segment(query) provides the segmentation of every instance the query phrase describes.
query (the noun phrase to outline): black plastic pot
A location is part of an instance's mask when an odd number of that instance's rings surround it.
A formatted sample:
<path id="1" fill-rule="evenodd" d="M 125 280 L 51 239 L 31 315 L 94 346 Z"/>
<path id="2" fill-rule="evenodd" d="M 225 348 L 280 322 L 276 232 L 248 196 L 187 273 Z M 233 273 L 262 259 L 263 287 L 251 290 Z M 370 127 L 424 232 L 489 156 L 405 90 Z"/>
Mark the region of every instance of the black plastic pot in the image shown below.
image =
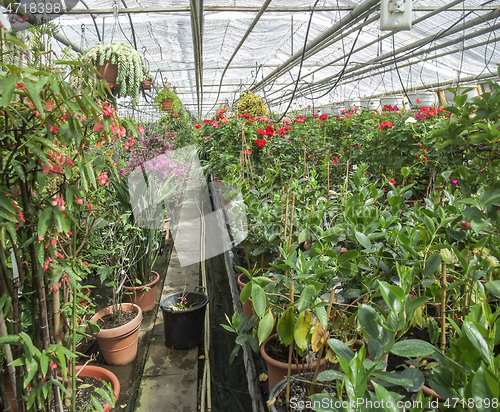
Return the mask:
<path id="1" fill-rule="evenodd" d="M 167 296 L 159 302 L 163 313 L 163 320 L 166 345 L 174 349 L 190 349 L 200 344 L 203 339 L 205 311 L 209 300 L 208 296 L 202 293 L 196 292 L 178 292 Z M 192 309 L 180 310 L 175 309 L 183 297 L 185 297 L 185 306 Z M 194 289 L 202 289 L 198 287 Z"/>

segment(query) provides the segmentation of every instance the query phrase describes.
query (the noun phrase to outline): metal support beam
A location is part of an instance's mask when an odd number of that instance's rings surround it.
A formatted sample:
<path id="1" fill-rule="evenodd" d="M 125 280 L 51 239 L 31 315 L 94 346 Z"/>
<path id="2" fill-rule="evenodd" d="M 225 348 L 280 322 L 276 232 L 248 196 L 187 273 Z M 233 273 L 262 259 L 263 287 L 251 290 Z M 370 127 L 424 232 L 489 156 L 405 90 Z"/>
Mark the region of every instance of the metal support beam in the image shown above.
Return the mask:
<path id="1" fill-rule="evenodd" d="M 198 108 L 198 116 L 202 116 L 203 96 L 203 91 L 202 87 L 203 83 L 203 12 L 204 14 L 203 5 L 203 0 L 190 0 L 191 8 L 191 27 L 192 31 L 194 55 L 195 69 L 196 89 Z"/>
<path id="2" fill-rule="evenodd" d="M 124 10 L 120 10 L 118 14 L 132 14 L 155 13 L 171 13 L 190 12 L 190 7 L 186 6 L 180 7 L 145 7 L 131 8 Z M 245 12 L 252 13 L 259 12 L 260 7 L 230 6 L 205 6 L 203 10 L 213 12 Z M 265 12 L 284 13 L 306 13 L 312 11 L 312 7 L 306 6 L 304 7 L 269 7 Z M 73 9 L 65 13 L 68 15 L 94 14 L 113 14 L 113 8 L 103 8 L 101 9 Z M 464 7 L 448 8 L 447 11 L 461 12 L 466 11 L 481 11 L 494 10 L 497 6 L 474 6 L 472 7 Z M 314 10 L 318 12 L 339 11 L 353 11 L 356 6 L 317 6 Z M 419 12 L 436 11 L 439 7 L 427 6 L 413 6 L 413 12 Z"/>

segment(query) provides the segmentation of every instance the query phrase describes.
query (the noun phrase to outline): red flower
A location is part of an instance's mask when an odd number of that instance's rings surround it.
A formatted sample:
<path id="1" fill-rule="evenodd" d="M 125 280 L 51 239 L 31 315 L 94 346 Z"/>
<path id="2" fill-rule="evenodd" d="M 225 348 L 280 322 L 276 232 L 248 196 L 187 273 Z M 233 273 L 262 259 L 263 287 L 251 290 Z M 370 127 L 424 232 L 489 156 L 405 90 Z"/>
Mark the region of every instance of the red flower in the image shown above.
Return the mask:
<path id="1" fill-rule="evenodd" d="M 326 120 L 328 119 L 328 115 L 324 114 L 323 114 L 319 117 L 321 121 L 322 120 Z"/>
<path id="2" fill-rule="evenodd" d="M 266 146 L 267 142 L 267 141 L 263 139 L 257 138 L 253 144 L 253 145 L 258 147 L 262 147 Z"/>
<path id="3" fill-rule="evenodd" d="M 396 183 L 395 179 L 393 177 L 390 181 L 391 184 L 395 185 Z"/>
<path id="4" fill-rule="evenodd" d="M 271 137 L 274 136 L 274 130 L 273 126 L 270 125 L 265 128 L 265 133 L 266 135 Z"/>
<path id="5" fill-rule="evenodd" d="M 16 83 L 15 86 L 15 88 L 20 88 L 18 89 L 25 90 L 26 88 L 26 87 L 20 84 Z"/>
<path id="6" fill-rule="evenodd" d="M 338 163 L 338 157 L 336 156 L 332 156 L 333 162 L 334 164 Z"/>
<path id="7" fill-rule="evenodd" d="M 90 264 L 86 261 L 84 262 L 83 262 L 85 266 L 88 266 Z"/>
<path id="8" fill-rule="evenodd" d="M 319 117 L 319 115 L 320 114 L 316 113 L 315 112 L 314 117 Z"/>
<path id="9" fill-rule="evenodd" d="M 198 123 L 195 127 L 197 128 L 195 129 L 200 129 L 201 127 L 200 123 L 199 125 Z"/>
<path id="10" fill-rule="evenodd" d="M 51 111 L 52 111 L 54 103 L 54 102 L 52 99 L 50 102 L 46 103 L 46 110 L 50 112 Z"/>
<path id="11" fill-rule="evenodd" d="M 416 99 L 416 103 L 419 104 L 421 103 L 421 100 L 420 99 Z"/>
<path id="12" fill-rule="evenodd" d="M 360 149 L 361 147 L 361 145 L 355 145 L 355 148 Z"/>
<path id="13" fill-rule="evenodd" d="M 109 182 L 106 182 L 106 181 L 108 178 L 107 172 L 103 172 L 99 174 L 98 177 L 99 184 L 101 185 L 106 184 L 104 185 L 109 186 Z"/>

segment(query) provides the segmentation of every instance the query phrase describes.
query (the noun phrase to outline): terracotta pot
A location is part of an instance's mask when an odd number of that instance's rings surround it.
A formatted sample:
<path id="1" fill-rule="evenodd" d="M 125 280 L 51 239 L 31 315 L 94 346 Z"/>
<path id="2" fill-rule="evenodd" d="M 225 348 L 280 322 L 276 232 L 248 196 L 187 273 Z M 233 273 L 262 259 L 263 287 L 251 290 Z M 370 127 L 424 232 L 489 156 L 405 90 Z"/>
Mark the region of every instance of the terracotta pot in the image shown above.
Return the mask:
<path id="1" fill-rule="evenodd" d="M 156 304 L 156 300 L 157 284 L 159 280 L 160 276 L 157 272 L 151 271 L 151 273 L 155 275 L 155 279 L 150 283 L 146 285 L 136 287 L 122 286 L 126 293 L 124 296 L 124 300 L 127 302 L 136 304 L 140 307 L 143 313 L 149 312 L 154 308 Z"/>
<path id="2" fill-rule="evenodd" d="M 118 398 L 120 393 L 120 383 L 117 377 L 110 371 L 102 367 L 95 366 L 91 365 L 87 365 L 82 369 L 83 365 L 77 365 L 76 370 L 77 374 L 81 370 L 78 376 L 83 377 L 89 377 L 93 378 L 110 383 L 111 383 L 115 397 L 115 402 Z M 103 407 L 105 412 L 111 411 L 111 406 L 108 402 Z"/>
<path id="3" fill-rule="evenodd" d="M 16 400 L 14 394 L 14 390 L 10 378 L 9 374 L 4 372 L 3 377 L 3 382 L 4 386 L 5 394 L 7 398 L 12 412 L 17 412 L 17 405 Z"/>
<path id="4" fill-rule="evenodd" d="M 363 346 L 365 345 L 365 342 L 363 340 L 359 339 L 357 339 L 352 345 L 352 350 L 356 352 Z M 382 360 L 387 364 L 389 358 L 389 354 L 385 354 L 379 359 Z M 372 359 L 368 351 L 368 346 L 366 349 L 366 358 L 372 360 Z M 383 371 L 386 371 L 386 367 L 384 367 Z"/>
<path id="5" fill-rule="evenodd" d="M 95 335 L 104 358 L 105 362 L 110 365 L 123 365 L 132 361 L 137 356 L 137 350 L 139 333 L 139 329 L 142 319 L 142 311 L 140 307 L 131 303 L 121 303 L 118 308 L 124 311 L 133 311 L 138 314 L 132 321 L 124 325 L 110 329 L 102 329 Z M 109 306 L 95 314 L 90 320 L 95 323 L 104 316 L 113 312 L 113 306 Z"/>
<path id="6" fill-rule="evenodd" d="M 143 90 L 150 90 L 152 85 L 152 79 L 148 78 L 142 85 Z"/>
<path id="7" fill-rule="evenodd" d="M 423 388 L 422 386 L 422 391 L 426 397 L 431 397 L 435 400 L 438 400 L 439 402 L 443 402 L 446 400 L 440 396 L 432 389 L 424 384 Z M 410 365 L 410 368 L 414 368 L 415 367 L 414 365 Z"/>
<path id="8" fill-rule="evenodd" d="M 80 306 L 84 307 L 85 309 L 88 305 L 88 299 L 85 299 L 90 297 L 91 289 L 88 287 L 83 287 L 82 286 L 81 291 L 84 295 L 87 298 L 80 298 L 79 301 Z"/>
<path id="9" fill-rule="evenodd" d="M 243 309 L 243 313 L 247 318 L 252 316 L 253 314 L 253 302 L 251 298 L 247 298 L 249 299 L 243 304 L 242 303 Z M 238 277 L 238 282 L 240 289 L 240 291 L 244 288 L 245 284 L 242 280 L 244 276 L 247 276 L 245 274 L 241 273 Z"/>
<path id="10" fill-rule="evenodd" d="M 279 335 L 275 334 L 269 337 L 260 347 L 260 351 L 262 358 L 266 361 L 269 386 L 270 390 L 275 387 L 278 383 L 286 377 L 288 373 L 288 367 L 287 363 L 276 361 L 278 360 L 273 359 L 266 353 L 265 348 L 268 342 L 277 339 Z M 305 364 L 298 364 L 292 363 L 291 368 L 291 374 L 293 375 L 306 372 L 314 372 L 317 361 Z M 326 360 L 324 357 L 320 362 L 320 366 L 319 371 L 321 372 L 326 369 Z"/>
<path id="11" fill-rule="evenodd" d="M 172 110 L 172 99 L 167 99 L 162 101 L 162 109 L 163 111 L 167 111 L 171 112 Z"/>
<path id="12" fill-rule="evenodd" d="M 101 65 L 97 65 L 96 68 L 99 73 L 101 79 L 105 79 L 110 87 L 117 88 L 121 86 L 116 83 L 118 70 L 118 65 L 111 63 L 108 61 Z"/>

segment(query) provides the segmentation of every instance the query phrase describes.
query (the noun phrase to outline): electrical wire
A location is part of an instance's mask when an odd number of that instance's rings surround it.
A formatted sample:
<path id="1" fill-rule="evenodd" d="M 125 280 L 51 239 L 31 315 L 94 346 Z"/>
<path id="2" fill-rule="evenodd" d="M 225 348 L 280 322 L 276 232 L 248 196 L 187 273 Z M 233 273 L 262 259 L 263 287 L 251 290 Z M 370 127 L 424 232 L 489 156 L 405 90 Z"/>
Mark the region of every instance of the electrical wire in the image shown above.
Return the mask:
<path id="1" fill-rule="evenodd" d="M 301 73 L 305 55 L 306 51 L 307 42 L 310 30 L 312 19 L 314 14 L 314 10 L 318 4 L 319 0 L 316 0 L 310 14 L 310 16 L 307 28 L 304 42 L 304 46 L 302 52 L 298 75 L 297 76 L 297 80 L 295 84 L 294 90 L 291 97 L 290 102 L 288 106 L 282 116 L 279 118 L 278 123 L 282 120 L 287 113 L 291 104 L 292 103 L 295 96 L 300 78 Z M 263 83 L 263 87 L 264 89 L 264 85 Z"/>

